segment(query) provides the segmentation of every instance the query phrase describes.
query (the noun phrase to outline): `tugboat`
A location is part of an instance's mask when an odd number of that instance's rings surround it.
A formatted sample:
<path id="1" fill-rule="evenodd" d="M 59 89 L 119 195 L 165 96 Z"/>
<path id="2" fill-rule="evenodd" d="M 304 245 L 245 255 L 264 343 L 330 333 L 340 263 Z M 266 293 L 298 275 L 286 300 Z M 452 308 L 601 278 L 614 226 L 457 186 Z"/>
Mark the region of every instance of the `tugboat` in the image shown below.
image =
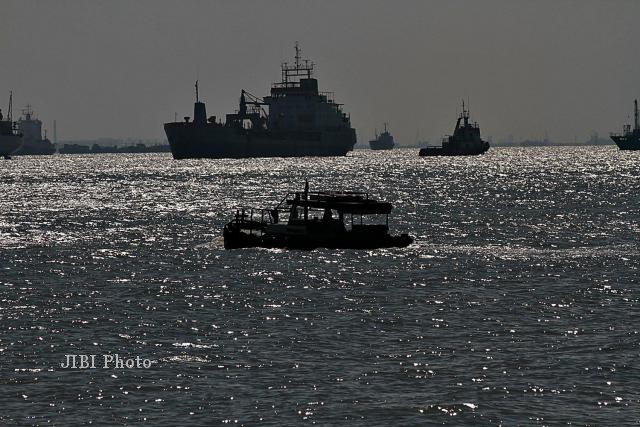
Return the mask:
<path id="1" fill-rule="evenodd" d="M 0 109 L 0 157 L 4 157 L 6 159 L 10 159 L 10 155 L 20 148 L 22 144 L 22 134 L 15 123 L 12 120 L 12 93 L 10 93 L 9 107 L 7 113 L 6 121 Z"/>
<path id="2" fill-rule="evenodd" d="M 42 138 L 42 122 L 38 119 L 34 117 L 34 113 L 30 105 L 27 105 L 25 109 L 22 110 L 23 117 L 18 121 L 18 125 L 23 135 L 23 142 L 22 147 L 14 154 L 19 155 L 51 155 L 55 153 L 56 149 L 54 144 L 47 138 Z"/>
<path id="3" fill-rule="evenodd" d="M 290 193 L 273 209 L 237 209 L 234 219 L 225 226 L 223 232 L 225 249 L 232 249 L 252 247 L 298 249 L 310 250 L 315 248 L 346 249 L 367 249 L 409 246 L 414 240 L 407 234 L 393 236 L 389 234 L 388 217 L 392 209 L 391 203 L 378 201 L 369 197 L 367 192 L 311 192 L 307 181 L 303 192 Z M 364 216 L 384 215 L 386 220 L 383 224 L 364 222 Z M 287 216 L 286 220 L 281 216 Z"/>
<path id="4" fill-rule="evenodd" d="M 462 106 L 462 112 L 458 117 L 453 135 L 445 137 L 442 141 L 442 147 L 435 146 L 422 148 L 419 153 L 420 156 L 448 156 L 471 155 L 477 155 L 485 153 L 489 148 L 489 143 L 481 139 L 480 134 L 480 130 L 478 124 L 469 122 L 469 110 L 465 109 L 464 100 Z"/>
<path id="5" fill-rule="evenodd" d="M 393 136 L 388 132 L 387 127 L 388 123 L 384 123 L 384 132 L 379 135 L 376 133 L 375 139 L 369 141 L 370 147 L 373 150 L 390 150 L 394 148 L 395 142 Z"/>
<path id="6" fill-rule="evenodd" d="M 637 98 L 634 102 L 634 126 L 633 131 L 629 124 L 623 126 L 623 134 L 611 134 L 610 137 L 616 144 L 620 150 L 640 150 L 640 128 L 638 106 Z"/>
<path id="7" fill-rule="evenodd" d="M 227 114 L 225 122 L 217 122 L 215 116 L 207 118 L 205 104 L 199 101 L 198 86 L 196 81 L 196 101 L 194 107 L 194 118 L 184 117 L 184 122 L 165 123 L 164 127 L 174 159 L 201 158 L 295 157 L 310 156 L 344 156 L 356 144 L 356 134 L 350 123 L 350 117 L 342 111 L 341 104 L 335 103 L 331 92 L 318 92 L 318 80 L 312 77 L 314 63 L 301 59 L 299 46 L 296 42 L 295 64 L 282 64 L 282 81 L 272 85 L 270 96 L 261 99 L 244 90 L 241 91 L 238 113 Z"/>

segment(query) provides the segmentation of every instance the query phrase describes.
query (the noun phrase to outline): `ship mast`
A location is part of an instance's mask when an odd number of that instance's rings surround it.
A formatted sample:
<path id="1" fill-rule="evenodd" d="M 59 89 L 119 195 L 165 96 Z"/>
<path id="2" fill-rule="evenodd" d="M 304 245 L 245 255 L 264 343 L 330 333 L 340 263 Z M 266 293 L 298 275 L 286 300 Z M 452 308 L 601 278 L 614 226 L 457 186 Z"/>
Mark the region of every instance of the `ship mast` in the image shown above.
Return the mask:
<path id="1" fill-rule="evenodd" d="M 301 55 L 301 49 L 299 43 L 295 42 L 295 64 L 289 65 L 286 61 L 282 65 L 282 82 L 286 88 L 288 83 L 295 78 L 311 78 L 314 64 L 308 60 L 302 60 Z"/>
<path id="2" fill-rule="evenodd" d="M 464 120 L 464 125 L 467 126 L 468 124 L 469 115 L 469 111 L 465 109 L 465 102 L 463 98 L 462 101 L 462 116 Z"/>
<path id="3" fill-rule="evenodd" d="M 639 114 L 638 107 L 638 102 L 637 100 L 638 99 L 634 100 L 634 124 L 635 125 L 634 130 L 640 130 Z"/>
<path id="4" fill-rule="evenodd" d="M 195 84 L 196 98 L 196 102 L 199 102 L 199 95 L 198 80 L 196 80 Z"/>
<path id="5" fill-rule="evenodd" d="M 7 116 L 8 121 L 11 122 L 12 122 L 12 91 L 10 91 L 10 95 L 9 106 Z"/>
<path id="6" fill-rule="evenodd" d="M 22 110 L 22 114 L 25 115 L 25 120 L 31 120 L 31 116 L 33 115 L 33 111 L 31 105 L 29 104 L 27 104 L 25 108 Z"/>

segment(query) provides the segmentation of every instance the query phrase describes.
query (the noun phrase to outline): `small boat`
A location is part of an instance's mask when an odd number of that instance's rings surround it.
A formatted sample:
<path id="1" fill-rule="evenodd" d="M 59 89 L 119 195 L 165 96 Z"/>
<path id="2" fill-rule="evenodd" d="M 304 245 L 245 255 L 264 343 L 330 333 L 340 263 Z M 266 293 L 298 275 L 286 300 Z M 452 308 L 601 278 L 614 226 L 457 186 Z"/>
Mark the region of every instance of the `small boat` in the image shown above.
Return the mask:
<path id="1" fill-rule="evenodd" d="M 420 149 L 419 156 L 448 156 L 477 155 L 485 153 L 490 147 L 489 143 L 481 139 L 480 133 L 480 129 L 477 123 L 470 123 L 469 118 L 469 110 L 465 109 L 464 101 L 463 100 L 462 113 L 458 116 L 453 135 L 444 138 L 441 146 L 433 146 Z"/>
<path id="2" fill-rule="evenodd" d="M 289 193 L 274 209 L 238 209 L 233 220 L 225 225 L 223 232 L 225 249 L 232 249 L 252 247 L 298 249 L 310 250 L 315 248 L 346 249 L 369 249 L 395 247 L 406 247 L 414 241 L 407 233 L 396 236 L 389 235 L 389 215 L 392 209 L 392 204 L 370 198 L 367 192 L 339 192 L 309 191 L 309 185 L 306 181 L 304 191 Z M 384 216 L 384 223 L 373 222 L 371 218 Z"/>
<path id="3" fill-rule="evenodd" d="M 640 150 L 640 122 L 638 108 L 638 101 L 634 100 L 634 126 L 632 130 L 631 125 L 623 125 L 623 134 L 611 134 L 611 138 L 621 150 Z"/>
<path id="4" fill-rule="evenodd" d="M 384 132 L 378 135 L 376 130 L 374 139 L 369 141 L 370 147 L 373 150 L 390 150 L 394 148 L 395 144 L 394 138 L 387 129 L 387 123 L 384 123 Z"/>

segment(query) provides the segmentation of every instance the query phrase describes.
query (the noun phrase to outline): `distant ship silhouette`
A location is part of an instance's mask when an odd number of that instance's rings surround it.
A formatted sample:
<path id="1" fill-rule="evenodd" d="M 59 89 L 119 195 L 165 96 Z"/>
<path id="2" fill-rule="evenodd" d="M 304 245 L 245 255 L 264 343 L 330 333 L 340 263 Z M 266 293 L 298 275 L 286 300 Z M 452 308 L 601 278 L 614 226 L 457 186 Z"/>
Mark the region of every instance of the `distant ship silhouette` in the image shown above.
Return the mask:
<path id="1" fill-rule="evenodd" d="M 454 130 L 453 135 L 444 138 L 441 147 L 427 147 L 420 149 L 419 156 L 447 156 L 470 155 L 476 155 L 485 153 L 489 148 L 490 144 L 482 140 L 480 134 L 480 129 L 477 123 L 469 123 L 469 110 L 465 109 L 465 105 L 463 100 L 462 105 L 462 111 L 458 117 Z"/>
<path id="2" fill-rule="evenodd" d="M 261 100 L 242 89 L 238 113 L 227 114 L 225 122 L 217 122 L 214 115 L 207 119 L 205 104 L 199 100 L 197 81 L 193 122 L 187 116 L 183 122 L 166 123 L 164 127 L 174 159 L 197 158 L 235 158 L 260 157 L 343 156 L 355 146 L 357 133 L 351 126 L 350 117 L 342 111 L 341 105 L 333 101 L 332 94 L 318 91 L 318 81 L 312 77 L 314 63 L 300 58 L 300 48 L 296 42 L 295 64 L 282 64 L 282 81 L 272 86 L 270 95 Z"/>
<path id="3" fill-rule="evenodd" d="M 632 130 L 630 125 L 623 125 L 623 134 L 610 134 L 611 138 L 621 150 L 640 150 L 640 129 L 638 105 L 637 98 L 634 102 L 634 126 Z"/>
<path id="4" fill-rule="evenodd" d="M 0 109 L 0 157 L 8 158 L 22 146 L 22 133 L 19 129 L 16 123 L 13 122 L 12 117 L 12 93 L 10 93 L 9 104 L 6 120 Z"/>
<path id="5" fill-rule="evenodd" d="M 395 142 L 393 136 L 388 132 L 387 127 L 388 123 L 384 123 L 384 131 L 379 135 L 376 134 L 374 139 L 369 141 L 370 148 L 374 150 L 389 150 L 394 148 Z"/>

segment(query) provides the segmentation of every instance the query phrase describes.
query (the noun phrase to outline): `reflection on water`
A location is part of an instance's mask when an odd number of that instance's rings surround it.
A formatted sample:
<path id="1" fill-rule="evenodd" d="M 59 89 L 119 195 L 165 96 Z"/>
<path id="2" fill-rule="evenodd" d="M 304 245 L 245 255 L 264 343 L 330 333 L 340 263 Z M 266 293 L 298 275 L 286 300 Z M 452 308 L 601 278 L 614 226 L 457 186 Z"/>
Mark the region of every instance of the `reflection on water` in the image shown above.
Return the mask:
<path id="1" fill-rule="evenodd" d="M 606 147 L 576 148 L 492 149 L 487 155 L 470 158 L 419 158 L 415 149 L 386 152 L 357 151 L 347 158 L 172 161 L 168 155 L 118 155 L 27 157 L 1 162 L 0 246 L 0 423 L 123 424 L 145 419 L 154 425 L 201 424 L 212 421 L 278 425 L 310 422 L 333 424 L 349 420 L 374 425 L 439 423 L 528 424 L 618 424 L 638 413 L 638 300 L 640 156 Z M 301 189 L 306 178 L 314 189 L 362 189 L 395 204 L 392 232 L 410 232 L 417 240 L 409 248 L 366 251 L 222 250 L 221 229 L 238 205 L 268 207 L 277 204 L 287 191 Z M 150 370 L 62 370 L 65 354 L 114 354 L 152 359 Z"/>

